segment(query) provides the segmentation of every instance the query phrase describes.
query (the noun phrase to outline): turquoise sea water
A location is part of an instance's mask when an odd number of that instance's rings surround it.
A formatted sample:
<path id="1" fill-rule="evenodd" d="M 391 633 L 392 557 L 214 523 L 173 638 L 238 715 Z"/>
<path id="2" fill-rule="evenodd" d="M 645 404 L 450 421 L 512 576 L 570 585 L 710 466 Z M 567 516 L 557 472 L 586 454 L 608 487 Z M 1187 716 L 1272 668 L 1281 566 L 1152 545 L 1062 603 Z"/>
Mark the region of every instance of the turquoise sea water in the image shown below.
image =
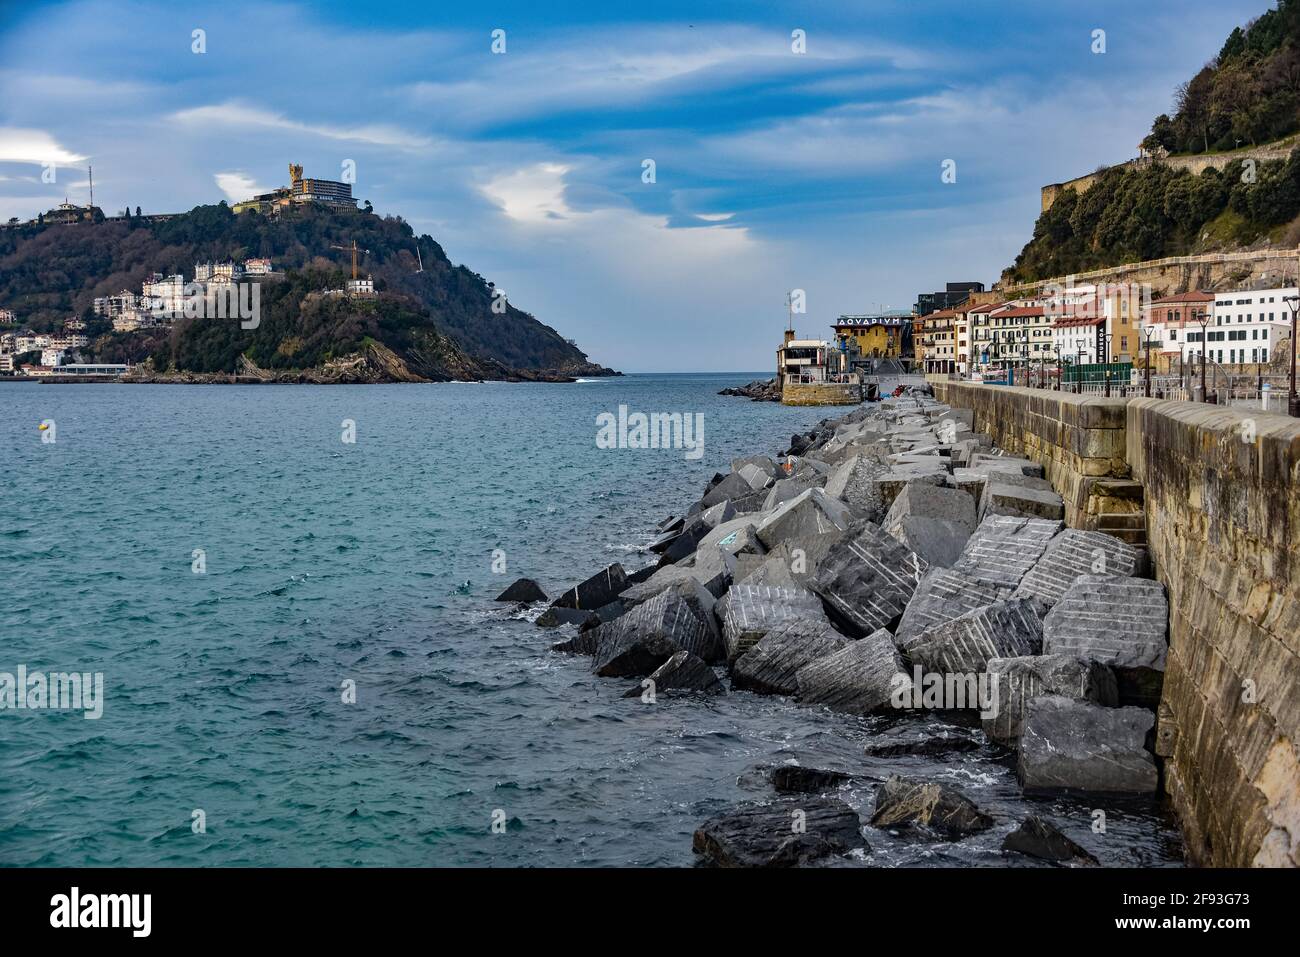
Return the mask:
<path id="1" fill-rule="evenodd" d="M 743 693 L 706 701 L 663 697 L 653 707 L 621 697 L 628 683 L 592 678 L 585 662 L 547 650 L 559 637 L 490 599 L 518 575 L 537 578 L 551 595 L 613 560 L 638 568 L 656 521 L 697 498 L 709 476 L 737 455 L 776 451 L 828 413 L 716 396 L 755 375 L 637 376 L 565 385 L 498 384 L 290 387 L 0 385 L 0 670 L 104 672 L 106 704 L 99 721 L 62 711 L 0 712 L 0 865 L 689 865 L 694 826 L 736 801 L 765 797 L 744 775 L 755 764 L 789 760 L 841 762 L 878 778 L 894 769 L 958 783 L 999 817 L 997 830 L 958 845 L 930 844 L 870 831 L 874 864 L 1000 864 L 997 846 L 1026 810 L 1009 766 L 987 753 L 864 764 L 861 747 L 881 725 Z M 1167 818 L 1141 808 L 1111 807 L 1105 835 L 1092 834 L 1089 805 L 1034 804 L 1108 864 L 1176 864 L 1182 852 Z M 622 403 L 635 412 L 703 412 L 706 451 L 693 462 L 680 450 L 599 449 L 595 416 Z M 842 796 L 869 811 L 872 787 L 856 783 Z M 40 442 L 41 421 L 55 421 L 57 442 Z M 344 419 L 356 422 L 356 444 L 341 442 Z M 342 702 L 343 682 L 356 683 L 357 703 Z M 205 552 L 206 573 L 192 571 L 194 549 Z M 492 572 L 496 549 L 505 552 L 505 574 Z M 191 828 L 195 809 L 206 817 L 206 834 Z M 509 823 L 504 833 L 492 833 L 496 812 Z"/>

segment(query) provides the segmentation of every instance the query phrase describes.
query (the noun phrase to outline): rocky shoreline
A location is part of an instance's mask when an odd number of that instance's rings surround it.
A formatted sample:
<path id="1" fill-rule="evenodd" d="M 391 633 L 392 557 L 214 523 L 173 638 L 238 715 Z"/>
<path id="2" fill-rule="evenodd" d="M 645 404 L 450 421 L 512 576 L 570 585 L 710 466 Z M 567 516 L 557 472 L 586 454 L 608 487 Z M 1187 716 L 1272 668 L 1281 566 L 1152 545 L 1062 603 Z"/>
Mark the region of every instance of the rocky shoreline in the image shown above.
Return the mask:
<path id="1" fill-rule="evenodd" d="M 725 388 L 719 391 L 718 395 L 727 396 L 746 397 L 756 401 L 765 401 L 780 402 L 782 398 L 781 390 L 778 385 L 776 378 L 765 380 L 755 380 L 743 386 Z"/>
<path id="2" fill-rule="evenodd" d="M 787 696 L 800 705 L 858 715 L 932 715 L 951 727 L 921 738 L 884 737 L 866 746 L 866 756 L 939 755 L 976 747 L 996 747 L 1014 766 L 1022 794 L 1085 797 L 1103 816 L 1108 800 L 1157 800 L 1159 765 L 1151 747 L 1168 640 L 1168 607 L 1163 586 L 1144 575 L 1145 555 L 1111 534 L 1065 528 L 1063 503 L 1036 463 L 1004 454 L 974 430 L 971 413 L 937 403 L 926 390 L 911 390 L 898 398 L 863 406 L 793 438 L 779 459 L 759 454 L 736 459 L 681 516 L 664 519 L 650 548 L 659 560 L 633 572 L 613 563 L 550 601 L 536 582 L 521 578 L 497 599 L 544 608 L 535 624 L 567 630 L 553 650 L 590 658 L 594 675 L 628 681 L 626 696 L 652 705 L 659 695 L 751 693 Z M 853 769 L 785 765 L 765 770 L 772 798 L 736 807 L 699 825 L 692 844 L 700 863 L 718 866 L 797 866 L 871 862 L 864 821 L 835 792 L 863 775 Z M 948 783 L 894 774 L 877 784 L 868 826 L 926 841 L 958 841 L 995 826 L 993 817 Z M 1097 864 L 1092 854 L 1035 813 L 1028 813 L 1001 843 L 1003 863 Z"/>
<path id="3" fill-rule="evenodd" d="M 240 355 L 237 371 L 231 373 L 202 373 L 180 370 L 155 371 L 151 363 L 140 364 L 118 381 L 133 384 L 219 384 L 223 385 L 276 384 L 367 384 L 424 383 L 441 381 L 480 382 L 490 381 L 572 383 L 583 377 L 605 377 L 622 376 L 620 372 L 591 363 L 580 363 L 556 370 L 527 370 L 513 369 L 492 361 L 481 361 L 449 369 L 453 375 L 433 378 L 415 373 L 402 358 L 382 344 L 372 343 L 361 351 L 337 358 L 314 369 L 267 369 Z"/>

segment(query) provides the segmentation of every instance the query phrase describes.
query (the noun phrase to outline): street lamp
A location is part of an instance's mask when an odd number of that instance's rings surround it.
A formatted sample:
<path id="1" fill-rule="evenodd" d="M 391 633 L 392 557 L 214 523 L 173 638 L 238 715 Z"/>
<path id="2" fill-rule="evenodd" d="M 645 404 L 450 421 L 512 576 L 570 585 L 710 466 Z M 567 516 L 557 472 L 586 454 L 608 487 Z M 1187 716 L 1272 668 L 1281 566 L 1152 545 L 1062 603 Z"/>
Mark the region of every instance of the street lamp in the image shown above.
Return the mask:
<path id="1" fill-rule="evenodd" d="M 1205 309 L 1194 311 L 1192 315 L 1193 320 L 1199 324 L 1202 330 L 1201 343 L 1201 393 L 1203 402 L 1208 402 L 1208 395 L 1206 389 L 1206 367 L 1208 336 L 1207 330 L 1210 318 Z"/>
<path id="2" fill-rule="evenodd" d="M 1145 356 L 1144 367 L 1144 395 L 1149 398 L 1151 394 L 1150 361 L 1150 346 L 1155 330 L 1155 326 L 1151 325 L 1143 328 Z"/>
<path id="3" fill-rule="evenodd" d="M 1297 311 L 1300 307 L 1300 296 L 1283 296 L 1284 302 L 1289 303 L 1292 314 L 1292 322 L 1290 348 L 1290 382 L 1288 400 L 1288 414 L 1293 417 L 1300 417 L 1300 398 L 1297 394 Z"/>

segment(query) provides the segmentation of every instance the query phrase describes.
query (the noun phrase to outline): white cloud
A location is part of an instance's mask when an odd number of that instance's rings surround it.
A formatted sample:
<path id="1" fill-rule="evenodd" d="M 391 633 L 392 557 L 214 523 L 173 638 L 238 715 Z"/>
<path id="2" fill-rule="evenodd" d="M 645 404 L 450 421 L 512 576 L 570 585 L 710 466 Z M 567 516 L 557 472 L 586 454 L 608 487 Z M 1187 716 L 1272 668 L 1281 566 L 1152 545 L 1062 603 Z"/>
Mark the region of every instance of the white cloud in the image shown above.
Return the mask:
<path id="1" fill-rule="evenodd" d="M 497 176 L 481 187 L 481 192 L 511 219 L 521 223 L 538 223 L 543 221 L 567 218 L 571 213 L 564 196 L 564 175 L 569 172 L 569 167 L 553 163 L 543 163 Z"/>
<path id="2" fill-rule="evenodd" d="M 428 149 L 436 145 L 430 138 L 403 130 L 395 126 L 378 124 L 350 127 L 322 124 L 312 124 L 290 119 L 284 115 L 233 101 L 186 109 L 172 114 L 171 119 L 190 128 L 221 127 L 259 128 L 314 135 L 325 138 L 379 146 L 407 149 Z"/>
<path id="3" fill-rule="evenodd" d="M 270 189 L 257 184 L 251 177 L 241 171 L 226 171 L 213 174 L 218 186 L 233 203 L 248 199 L 255 195 L 268 192 Z"/>
<path id="4" fill-rule="evenodd" d="M 88 157 L 71 152 L 60 144 L 47 132 L 35 129 L 8 127 L 0 127 L 0 162 L 14 162 L 18 163 L 68 165 L 84 162 Z"/>

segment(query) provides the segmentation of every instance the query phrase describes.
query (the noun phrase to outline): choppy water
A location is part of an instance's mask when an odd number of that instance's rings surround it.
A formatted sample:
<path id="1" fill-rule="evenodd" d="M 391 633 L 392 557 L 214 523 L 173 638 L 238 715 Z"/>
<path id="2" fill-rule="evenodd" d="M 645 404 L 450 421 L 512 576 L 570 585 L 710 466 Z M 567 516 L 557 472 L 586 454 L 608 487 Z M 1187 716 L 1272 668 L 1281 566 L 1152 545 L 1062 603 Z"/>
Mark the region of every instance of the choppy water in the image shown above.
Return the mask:
<path id="1" fill-rule="evenodd" d="M 0 712 L 0 863 L 15 865 L 687 865 L 695 825 L 730 804 L 771 794 L 745 775 L 754 765 L 790 760 L 838 764 L 866 776 L 842 791 L 849 803 L 869 810 L 874 779 L 896 770 L 954 782 L 999 818 L 997 829 L 959 844 L 930 843 L 869 830 L 873 864 L 997 864 L 997 845 L 1026 811 L 1009 765 L 986 750 L 949 759 L 863 760 L 862 747 L 883 725 L 744 693 L 704 701 L 662 696 L 654 707 L 620 697 L 629 684 L 590 677 L 584 661 L 548 652 L 556 638 L 489 600 L 517 575 L 536 577 L 552 594 L 613 559 L 637 566 L 655 521 L 695 498 L 710 475 L 736 455 L 776 450 L 827 413 L 714 395 L 754 376 L 636 376 L 570 385 L 510 384 L 346 387 L 0 386 L 0 669 L 103 671 L 107 704 L 98 722 L 67 712 Z M 1107 864 L 1177 864 L 1181 846 L 1168 820 L 1145 807 L 1057 802 L 1034 805 Z M 696 462 L 673 450 L 600 450 L 594 417 L 621 404 L 643 412 L 704 412 L 706 453 Z M 1107 833 L 1091 833 L 1092 809 L 1107 808 Z M 54 419 L 58 442 L 42 445 L 37 426 Z M 493 550 L 506 551 L 507 574 L 491 573 Z M 358 703 L 342 703 L 340 684 L 355 680 Z M 356 444 L 341 442 L 343 419 L 356 421 Z M 193 810 L 206 813 L 206 834 L 192 833 Z M 490 830 L 498 808 L 510 822 L 504 835 Z M 206 554 L 206 574 L 192 573 L 193 550 Z"/>

